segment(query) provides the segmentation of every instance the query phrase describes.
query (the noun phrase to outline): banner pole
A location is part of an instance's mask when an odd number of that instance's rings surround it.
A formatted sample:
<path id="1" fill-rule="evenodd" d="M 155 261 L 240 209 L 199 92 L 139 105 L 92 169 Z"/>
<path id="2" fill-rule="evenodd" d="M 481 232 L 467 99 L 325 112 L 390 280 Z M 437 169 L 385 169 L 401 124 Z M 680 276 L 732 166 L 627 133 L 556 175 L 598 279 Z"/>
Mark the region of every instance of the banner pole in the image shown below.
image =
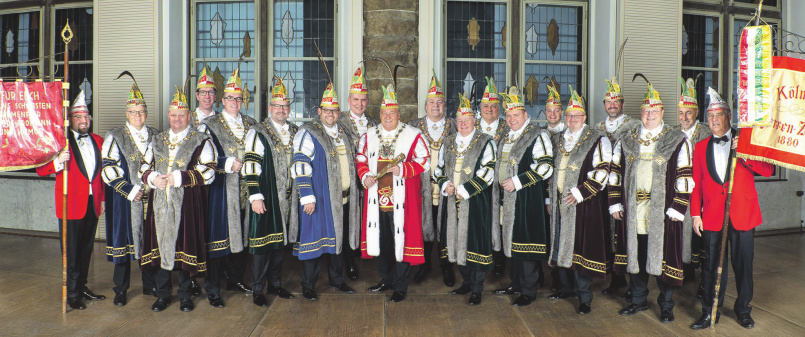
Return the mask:
<path id="1" fill-rule="evenodd" d="M 732 157 L 730 165 L 730 170 L 727 177 L 729 179 L 728 192 L 726 197 L 724 215 L 724 219 L 722 223 L 720 246 L 720 253 L 718 257 L 717 271 L 715 277 L 715 290 L 713 294 L 713 304 L 711 312 L 711 326 L 714 331 L 715 328 L 717 317 L 719 293 L 721 285 L 721 281 L 726 243 L 728 235 L 728 229 L 730 221 L 729 216 L 731 205 L 731 201 L 734 181 L 733 177 L 737 161 L 736 150 L 732 148 L 730 154 Z"/>
<path id="2" fill-rule="evenodd" d="M 73 34 L 69 26 L 69 18 L 61 33 L 64 43 L 64 76 L 62 88 L 63 94 L 63 106 L 64 128 L 65 144 L 69 147 L 69 91 L 70 85 L 68 80 L 69 70 L 69 60 L 68 45 L 72 38 Z M 67 313 L 67 268 L 66 264 L 67 236 L 67 213 L 68 205 L 67 201 L 68 193 L 68 171 L 69 165 L 65 164 L 63 172 L 63 184 L 62 188 L 63 192 L 62 227 L 62 263 L 63 267 L 62 304 L 63 313 Z"/>

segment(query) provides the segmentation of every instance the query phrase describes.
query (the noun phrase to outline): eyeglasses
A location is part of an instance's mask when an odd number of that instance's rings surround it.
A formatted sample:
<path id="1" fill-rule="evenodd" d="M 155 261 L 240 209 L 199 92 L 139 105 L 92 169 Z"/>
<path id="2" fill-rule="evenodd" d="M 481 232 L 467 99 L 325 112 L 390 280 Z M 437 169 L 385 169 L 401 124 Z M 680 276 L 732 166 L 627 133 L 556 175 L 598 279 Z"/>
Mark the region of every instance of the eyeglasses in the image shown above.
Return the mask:
<path id="1" fill-rule="evenodd" d="M 581 119 L 583 117 L 585 117 L 585 115 L 569 115 L 565 114 L 564 116 L 566 120 Z"/>
<path id="2" fill-rule="evenodd" d="M 227 96 L 222 98 L 225 100 L 232 101 L 234 101 L 240 103 L 244 102 L 243 101 L 243 98 L 239 97 Z"/>
<path id="3" fill-rule="evenodd" d="M 271 104 L 270 105 L 271 107 L 284 109 L 286 110 L 290 109 L 290 105 Z"/>
<path id="4" fill-rule="evenodd" d="M 321 111 L 325 113 L 334 114 L 339 112 L 339 110 L 335 109 L 321 109 Z"/>
<path id="5" fill-rule="evenodd" d="M 144 116 L 148 113 L 144 110 L 137 110 L 135 111 L 129 111 L 127 112 L 133 116 L 134 116 L 141 117 L 139 116 Z"/>
<path id="6" fill-rule="evenodd" d="M 641 110 L 641 114 L 646 115 L 657 115 L 662 111 L 660 110 Z"/>
<path id="7" fill-rule="evenodd" d="M 203 97 L 204 96 L 208 96 L 216 94 L 214 90 L 204 90 L 202 91 L 197 91 L 198 95 Z"/>

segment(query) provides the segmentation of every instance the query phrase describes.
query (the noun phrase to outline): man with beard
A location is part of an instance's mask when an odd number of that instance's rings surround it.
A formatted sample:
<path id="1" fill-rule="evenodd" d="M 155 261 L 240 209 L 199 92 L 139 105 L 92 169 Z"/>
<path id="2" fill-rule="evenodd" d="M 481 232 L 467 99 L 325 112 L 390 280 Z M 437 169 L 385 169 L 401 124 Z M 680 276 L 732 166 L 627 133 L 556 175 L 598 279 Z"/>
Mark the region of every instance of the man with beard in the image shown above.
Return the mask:
<path id="1" fill-rule="evenodd" d="M 378 125 L 377 120 L 365 114 L 368 103 L 368 90 L 363 73 L 363 68 L 358 68 L 353 76 L 348 97 L 349 111 L 345 111 L 341 113 L 338 121 L 339 126 L 347 133 L 354 142 L 354 146 L 357 147 L 357 143 L 361 136 L 371 127 Z M 359 250 L 354 250 L 348 245 L 344 245 L 342 254 L 345 273 L 348 278 L 354 281 L 358 279 L 358 271 L 354 263 L 355 256 L 360 254 Z M 344 234 L 347 235 L 351 229 L 344 226 Z M 359 191 L 359 204 L 363 191 Z M 359 183 L 358 188 L 362 189 L 362 185 Z"/>
<path id="2" fill-rule="evenodd" d="M 551 141 L 548 133 L 529 123 L 528 116 L 517 88 L 513 86 L 509 89 L 508 94 L 500 93 L 506 105 L 506 121 L 511 130 L 498 142 L 495 169 L 497 175 L 492 194 L 492 230 L 494 251 L 503 249 L 506 256 L 511 258 L 510 274 L 511 282 L 507 288 L 498 289 L 493 292 L 499 295 L 522 294 L 511 304 L 517 307 L 530 305 L 535 299 L 537 289 L 536 285 L 542 260 L 548 257 L 544 207 L 533 207 L 544 203 L 545 180 L 553 174 L 553 157 Z"/>
<path id="3" fill-rule="evenodd" d="M 106 223 L 106 240 L 107 260 L 115 264 L 113 278 L 115 295 L 113 303 L 119 306 L 125 306 L 127 302 L 127 291 L 130 285 L 131 261 L 140 259 L 141 240 L 144 214 L 144 204 L 147 205 L 147 200 L 143 200 L 143 196 L 149 192 L 137 175 L 142 159 L 152 138 L 159 132 L 155 129 L 145 126 L 148 113 L 146 103 L 135 81 L 132 87 L 132 95 L 127 103 L 126 114 L 128 123 L 107 132 L 102 151 L 102 177 L 107 186 L 105 200 L 107 212 Z M 156 296 L 153 272 L 142 272 L 143 294 Z"/>
<path id="4" fill-rule="evenodd" d="M 492 269 L 491 204 L 491 189 L 487 187 L 494 182 L 494 172 L 496 148 L 491 137 L 475 129 L 475 115 L 466 96 L 460 94 L 460 105 L 457 112 L 458 133 L 448 136 L 439 151 L 439 162 L 432 177 L 437 183 L 442 196 L 438 212 L 440 258 L 448 258 L 451 263 L 457 263 L 463 282 L 460 288 L 453 290 L 450 294 L 459 295 L 471 294 L 468 305 L 480 305 L 486 271 Z"/>
<path id="5" fill-rule="evenodd" d="M 361 249 L 363 258 L 378 257 L 378 269 L 381 282 L 367 290 L 374 292 L 394 290 L 390 299 L 392 303 L 403 301 L 407 292 L 410 269 L 411 264 L 421 264 L 425 262 L 422 232 L 422 212 L 430 212 L 422 207 L 421 175 L 430 169 L 428 146 L 418 129 L 399 122 L 399 108 L 393 83 L 383 88 L 384 94 L 380 112 L 381 124 L 368 130 L 360 139 L 356 158 L 358 174 L 365 188 L 364 205 L 361 236 Z"/>
<path id="6" fill-rule="evenodd" d="M 693 187 L 690 151 L 683 133 L 663 123 L 664 108 L 659 94 L 646 78 L 648 87 L 641 109 L 641 126 L 633 129 L 615 144 L 613 152 L 609 184 L 610 212 L 619 221 L 615 236 L 619 239 L 616 246 L 615 271 L 620 273 L 629 272 L 633 294 L 632 303 L 619 311 L 620 315 L 628 316 L 647 309 L 648 283 L 649 275 L 656 276 L 660 294 L 657 301 L 661 309 L 660 321 L 664 323 L 674 321 L 673 308 L 675 304 L 672 298 L 675 287 L 680 286 L 683 278 L 682 261 L 683 246 L 690 243 L 683 242 L 682 224 Z"/>
<path id="7" fill-rule="evenodd" d="M 241 172 L 245 155 L 245 139 L 247 130 L 257 123 L 254 119 L 239 112 L 243 104 L 243 91 L 239 74 L 239 69 L 235 69 L 226 84 L 223 95 L 224 112 L 212 118 L 206 118 L 198 129 L 209 134 L 216 148 L 217 158 L 217 177 L 210 190 L 210 220 L 207 246 L 209 273 L 204 286 L 211 306 L 218 308 L 224 307 L 224 303 L 219 293 L 222 274 L 227 278 L 227 291 L 249 292 L 253 291 L 242 281 L 246 266 L 248 253 L 245 248 L 248 244 L 249 222 L 248 211 L 249 197 L 245 177 Z"/>
<path id="8" fill-rule="evenodd" d="M 253 125 L 246 136 L 245 149 L 245 176 L 249 192 L 249 200 L 251 204 L 249 240 L 249 252 L 253 255 L 252 276 L 253 302 L 258 306 L 267 307 L 268 303 L 264 293 L 275 294 L 280 298 L 289 299 L 295 298 L 282 285 L 281 274 L 283 258 L 283 250 L 286 244 L 294 240 L 296 233 L 289 233 L 288 228 L 298 221 L 298 195 L 294 180 L 290 178 L 289 168 L 292 163 L 292 140 L 299 127 L 287 121 L 290 111 L 290 101 L 281 78 L 277 77 L 269 103 L 271 115 L 264 122 Z"/>
<path id="9" fill-rule="evenodd" d="M 439 149 L 447 136 L 457 131 L 454 119 L 445 117 L 446 107 L 446 99 L 441 85 L 434 72 L 426 99 L 426 116 L 410 121 L 408 125 L 418 128 L 429 145 L 431 172 L 435 169 Z M 423 173 L 421 179 L 422 187 L 421 187 L 423 202 L 422 222 L 425 245 L 425 263 L 420 266 L 414 277 L 414 282 L 421 282 L 432 269 L 432 251 L 437 244 L 435 240 L 435 229 L 437 225 L 437 217 L 439 202 L 439 191 L 430 173 Z M 449 260 L 440 258 L 440 265 L 445 286 L 451 287 L 455 285 L 455 278 L 452 265 Z"/>
<path id="10" fill-rule="evenodd" d="M 554 161 L 555 173 L 550 185 L 551 207 L 551 223 L 552 243 L 549 261 L 551 265 L 569 269 L 574 272 L 575 282 L 572 286 L 563 284 L 566 293 L 574 293 L 578 296 L 580 304 L 577 314 L 590 314 L 593 295 L 590 289 L 593 278 L 605 279 L 607 257 L 606 242 L 609 238 L 609 215 L 607 211 L 607 196 L 604 190 L 607 183 L 611 158 L 611 144 L 603 132 L 590 128 L 585 124 L 586 116 L 583 104 L 579 95 L 571 87 L 571 96 L 564 117 L 568 127 L 556 137 L 558 143 L 554 143 Z"/>
<path id="11" fill-rule="evenodd" d="M 481 132 L 493 138 L 493 143 L 497 144 L 500 138 L 508 132 L 508 126 L 505 120 L 500 118 L 500 99 L 493 78 L 486 77 L 487 84 L 481 100 L 480 109 L 481 118 L 476 121 L 476 129 Z M 506 260 L 506 256 L 500 251 L 493 251 L 494 259 L 494 265 L 493 274 L 500 277 L 505 272 Z"/>
<path id="12" fill-rule="evenodd" d="M 291 175 L 296 181 L 299 191 L 299 222 L 291 226 L 290 231 L 295 231 L 299 233 L 294 246 L 294 253 L 304 264 L 301 282 L 304 298 L 312 301 L 317 299 L 315 287 L 322 262 L 322 255 L 328 254 L 328 265 L 329 287 L 346 294 L 351 294 L 355 291 L 345 284 L 342 272 L 342 246 L 351 245 L 353 249 L 358 249 L 358 236 L 359 214 L 357 181 L 353 175 L 356 171 L 354 160 L 355 156 L 352 139 L 337 122 L 340 112 L 337 96 L 331 81 L 324 92 L 321 104 L 318 110 L 319 117 L 303 125 L 293 139 L 294 159 L 291 169 Z M 347 236 L 343 236 L 346 228 L 350 229 Z"/>
<path id="13" fill-rule="evenodd" d="M 216 152 L 208 135 L 189 126 L 190 113 L 184 93 L 178 88 L 167 113 L 170 129 L 159 134 L 152 140 L 141 162 L 140 174 L 143 183 L 148 184 L 151 188 L 143 231 L 141 269 L 145 272 L 156 270 L 156 287 L 158 298 L 151 308 L 155 312 L 163 311 L 170 305 L 172 289 L 171 271 L 178 270 L 180 310 L 186 312 L 194 310 L 190 292 L 191 277 L 205 277 L 207 269 L 206 248 L 204 233 L 207 221 L 208 195 L 208 186 L 215 178 Z"/>
<path id="14" fill-rule="evenodd" d="M 82 310 L 86 308 L 82 301 L 82 297 L 88 300 L 103 300 L 106 296 L 95 294 L 86 287 L 98 218 L 104 211 L 104 185 L 99 176 L 101 171 L 101 154 L 103 139 L 99 136 L 89 132 L 91 117 L 85 99 L 84 92 L 80 91 L 69 113 L 70 129 L 67 135 L 68 144 L 51 163 L 36 168 L 39 177 L 56 173 L 55 204 L 55 211 L 59 221 L 59 233 L 63 235 L 63 220 L 67 221 L 66 240 L 59 240 L 67 245 L 60 248 L 66 252 L 66 281 L 68 305 L 73 309 Z M 67 215 L 63 215 L 63 201 L 64 172 L 65 166 L 68 166 L 68 188 L 70 196 L 67 200 Z"/>

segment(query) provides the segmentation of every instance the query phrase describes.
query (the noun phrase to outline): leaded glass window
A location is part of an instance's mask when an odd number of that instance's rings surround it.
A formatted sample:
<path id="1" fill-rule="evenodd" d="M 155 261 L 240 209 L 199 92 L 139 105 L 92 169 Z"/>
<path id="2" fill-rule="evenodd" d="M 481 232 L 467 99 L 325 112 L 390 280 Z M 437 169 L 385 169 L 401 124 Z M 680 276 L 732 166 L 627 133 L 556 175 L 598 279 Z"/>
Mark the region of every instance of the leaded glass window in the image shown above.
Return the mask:
<path id="1" fill-rule="evenodd" d="M 0 39 L 2 42 L 2 52 L 0 52 L 0 76 L 7 79 L 16 78 L 26 81 L 30 81 L 39 78 L 38 58 L 40 57 L 40 11 L 31 11 L 33 12 L 16 13 L 0 15 Z"/>
<path id="2" fill-rule="evenodd" d="M 683 16 L 682 29 L 682 78 L 695 78 L 699 74 L 703 74 L 696 82 L 697 101 L 700 107 L 699 120 L 703 122 L 706 118 L 706 113 L 702 113 L 706 107 L 706 92 L 708 87 L 712 87 L 715 91 L 720 91 L 720 83 L 721 51 L 721 29 L 719 16 L 691 14 L 686 13 Z"/>

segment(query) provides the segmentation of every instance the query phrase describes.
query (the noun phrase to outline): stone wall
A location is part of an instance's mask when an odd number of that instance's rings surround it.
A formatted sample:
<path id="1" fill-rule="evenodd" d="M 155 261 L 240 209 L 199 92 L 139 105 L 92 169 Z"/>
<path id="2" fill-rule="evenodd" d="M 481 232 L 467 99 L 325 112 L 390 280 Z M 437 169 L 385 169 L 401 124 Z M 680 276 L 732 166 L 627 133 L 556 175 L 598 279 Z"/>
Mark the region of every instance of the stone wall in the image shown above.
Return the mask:
<path id="1" fill-rule="evenodd" d="M 0 228 L 54 232 L 58 232 L 58 224 L 55 212 L 54 188 L 55 180 L 51 179 L 18 179 L 0 178 L 0 214 L 5 215 L 0 218 Z"/>
<path id="2" fill-rule="evenodd" d="M 418 44 L 418 15 L 419 0 L 400 0 L 396 1 L 374 0 L 364 0 L 364 18 L 365 24 L 364 47 L 364 57 L 370 104 L 366 112 L 371 116 L 378 119 L 383 93 L 381 86 L 386 86 L 391 83 L 391 77 L 384 63 L 370 59 L 376 57 L 385 59 L 393 69 L 397 65 L 403 65 L 397 72 L 397 92 L 401 118 L 404 122 L 417 118 L 418 105 L 417 98 L 417 61 L 419 49 Z"/>

